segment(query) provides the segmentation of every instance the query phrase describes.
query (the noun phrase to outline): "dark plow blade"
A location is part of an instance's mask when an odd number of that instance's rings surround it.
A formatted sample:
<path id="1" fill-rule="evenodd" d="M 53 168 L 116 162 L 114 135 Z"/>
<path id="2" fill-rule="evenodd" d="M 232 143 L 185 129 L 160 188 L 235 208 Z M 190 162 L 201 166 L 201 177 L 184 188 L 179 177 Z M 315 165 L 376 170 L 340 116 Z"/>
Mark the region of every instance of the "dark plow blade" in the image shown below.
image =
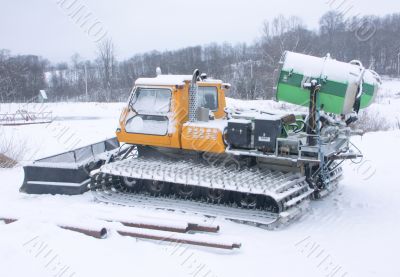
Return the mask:
<path id="1" fill-rule="evenodd" d="M 116 138 L 112 138 L 104 141 L 66 152 L 34 161 L 33 163 L 24 167 L 24 182 L 19 191 L 30 194 L 54 194 L 77 195 L 86 192 L 90 183 L 90 171 L 97 169 L 104 163 L 111 154 L 117 151 L 120 145 Z"/>

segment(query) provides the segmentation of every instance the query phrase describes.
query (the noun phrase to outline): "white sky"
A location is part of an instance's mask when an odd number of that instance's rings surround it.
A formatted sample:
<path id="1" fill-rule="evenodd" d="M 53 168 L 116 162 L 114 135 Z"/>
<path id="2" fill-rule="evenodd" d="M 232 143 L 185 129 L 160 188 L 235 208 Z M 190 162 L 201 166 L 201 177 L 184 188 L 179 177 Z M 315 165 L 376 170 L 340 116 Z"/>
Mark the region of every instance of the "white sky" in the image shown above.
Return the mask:
<path id="1" fill-rule="evenodd" d="M 117 55 L 119 59 L 130 57 L 137 53 L 146 52 L 152 50 L 171 50 L 188 46 L 201 45 L 213 42 L 244 42 L 251 43 L 256 37 L 260 35 L 262 22 L 266 19 L 271 19 L 280 14 L 287 16 L 296 15 L 302 18 L 307 26 L 314 29 L 318 27 L 318 21 L 321 15 L 330 10 L 338 7 L 343 1 L 342 10 L 355 6 L 347 15 L 365 14 L 382 15 L 396 12 L 400 12 L 400 5 L 397 0 L 305 0 L 301 1 L 277 0 L 247 0 L 243 1 L 225 0 L 202 0 L 198 1 L 186 0 L 102 0 L 0 0 L 0 48 L 10 49 L 13 54 L 36 54 L 47 58 L 54 62 L 63 61 L 69 61 L 72 54 L 78 52 L 85 58 L 94 58 L 96 45 L 90 37 L 68 17 L 67 12 L 58 6 L 57 1 L 65 1 L 66 5 L 76 1 L 76 8 L 79 4 L 84 4 L 93 14 L 93 18 L 98 18 L 103 26 L 112 38 L 117 49 Z"/>

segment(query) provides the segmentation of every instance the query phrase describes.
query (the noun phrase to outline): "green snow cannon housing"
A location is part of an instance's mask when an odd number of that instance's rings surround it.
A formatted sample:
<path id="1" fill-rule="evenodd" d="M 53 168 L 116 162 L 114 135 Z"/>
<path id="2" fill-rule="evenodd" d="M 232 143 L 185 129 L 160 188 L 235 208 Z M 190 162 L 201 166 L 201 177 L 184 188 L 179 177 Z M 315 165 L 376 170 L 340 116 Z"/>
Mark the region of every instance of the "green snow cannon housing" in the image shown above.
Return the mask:
<path id="1" fill-rule="evenodd" d="M 286 51 L 280 62 L 280 69 L 276 86 L 276 97 L 278 101 L 282 101 L 303 106 L 309 106 L 310 94 L 309 90 L 303 88 L 303 84 L 309 82 L 313 79 L 318 80 L 321 86 L 318 103 L 320 109 L 328 113 L 341 114 L 348 114 L 354 111 L 358 112 L 358 108 L 366 108 L 372 103 L 377 94 L 381 84 L 381 80 L 378 74 L 371 70 L 365 69 L 359 61 L 353 61 L 349 63 L 340 62 L 330 58 L 329 54 L 322 58 Z"/>

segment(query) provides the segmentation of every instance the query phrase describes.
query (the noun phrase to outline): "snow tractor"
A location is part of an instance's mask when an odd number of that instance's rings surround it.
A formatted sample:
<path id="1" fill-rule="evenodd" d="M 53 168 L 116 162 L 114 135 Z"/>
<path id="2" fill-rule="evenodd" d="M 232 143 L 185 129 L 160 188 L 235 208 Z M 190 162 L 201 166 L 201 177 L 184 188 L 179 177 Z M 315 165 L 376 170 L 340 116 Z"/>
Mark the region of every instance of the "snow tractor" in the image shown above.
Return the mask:
<path id="1" fill-rule="evenodd" d="M 298 112 L 234 109 L 226 107 L 225 96 L 231 85 L 209 78 L 197 70 L 191 75 L 158 75 L 153 78 L 141 78 L 136 81 L 126 106 L 122 112 L 116 132 L 117 138 L 55 156 L 36 161 L 31 165 L 25 167 L 25 179 L 21 191 L 29 193 L 57 193 L 78 194 L 90 189 L 97 200 L 108 203 L 202 214 L 206 216 L 221 216 L 229 220 L 266 227 L 272 227 L 298 217 L 306 211 L 310 200 L 324 197 L 336 188 L 342 176 L 341 164 L 346 160 L 358 159 L 363 155 L 350 143 L 350 136 L 354 133 L 348 125 L 355 121 L 359 109 L 369 106 L 378 92 L 381 81 L 378 74 L 363 67 L 359 60 L 348 63 L 336 61 L 328 57 L 318 58 L 285 51 L 277 71 L 276 94 L 277 100 L 308 107 L 308 111 Z"/>

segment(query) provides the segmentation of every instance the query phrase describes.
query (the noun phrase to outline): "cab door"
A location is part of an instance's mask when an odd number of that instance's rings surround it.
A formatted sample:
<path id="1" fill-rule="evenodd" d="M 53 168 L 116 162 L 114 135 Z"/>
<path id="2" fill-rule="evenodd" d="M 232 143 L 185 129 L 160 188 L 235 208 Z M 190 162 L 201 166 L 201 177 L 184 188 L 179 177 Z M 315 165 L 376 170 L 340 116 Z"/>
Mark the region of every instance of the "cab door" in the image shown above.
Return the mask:
<path id="1" fill-rule="evenodd" d="M 120 140 L 120 141 L 132 144 L 137 144 L 157 146 L 169 146 L 171 143 L 171 134 L 173 131 L 173 123 L 170 117 L 172 96 L 172 89 L 164 87 L 137 87 L 133 93 L 129 103 L 128 111 L 121 125 L 123 125 L 122 131 L 120 135 L 117 134 Z"/>

